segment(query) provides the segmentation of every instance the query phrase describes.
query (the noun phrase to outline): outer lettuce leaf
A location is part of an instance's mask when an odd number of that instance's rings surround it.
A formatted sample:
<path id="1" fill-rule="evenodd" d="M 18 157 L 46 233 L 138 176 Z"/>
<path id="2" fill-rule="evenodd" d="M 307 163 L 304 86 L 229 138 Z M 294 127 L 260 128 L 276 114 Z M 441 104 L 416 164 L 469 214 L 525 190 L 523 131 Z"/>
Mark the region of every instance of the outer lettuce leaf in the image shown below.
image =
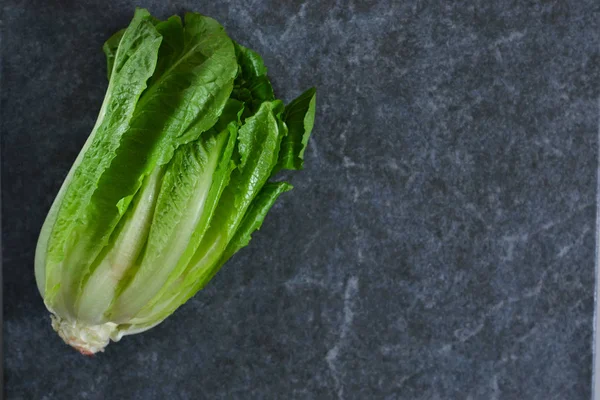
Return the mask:
<path id="1" fill-rule="evenodd" d="M 103 46 L 103 52 L 105 53 L 107 64 L 107 77 L 109 81 L 112 74 L 112 71 L 115 60 L 120 42 L 126 30 L 127 29 L 122 29 L 114 34 L 107 40 Z"/>
<path id="2" fill-rule="evenodd" d="M 162 78 L 164 74 L 170 67 L 174 65 L 181 56 L 184 50 L 185 41 L 184 40 L 184 28 L 181 19 L 177 16 L 171 16 L 168 20 L 159 22 L 155 25 L 157 30 L 163 37 L 163 41 L 160 50 L 156 69 L 153 75 L 149 81 L 149 87 L 152 87 L 158 80 Z"/>
<path id="3" fill-rule="evenodd" d="M 243 46 L 235 42 L 235 47 L 238 63 L 242 71 L 240 75 L 244 80 L 250 80 L 255 77 L 266 76 L 268 72 L 263 60 L 259 54 L 254 51 Z"/>
<path id="4" fill-rule="evenodd" d="M 98 192 L 101 178 L 110 167 L 124 136 L 127 132 L 138 100 L 155 68 L 159 46 L 162 39 L 149 20 L 149 14 L 144 10 L 137 10 L 133 20 L 121 39 L 121 43 L 115 57 L 109 86 L 96 124 L 87 142 L 66 179 L 45 223 L 37 248 L 36 264 L 45 266 L 45 298 L 47 303 L 72 315 L 71 302 L 64 302 L 62 296 L 54 301 L 54 297 L 60 289 L 62 295 L 73 290 L 73 285 L 77 286 L 81 267 L 79 263 L 68 265 L 65 261 L 67 257 L 74 253 L 76 258 L 89 260 L 96 252 L 86 238 L 91 226 L 95 225 L 93 215 L 103 205 L 94 202 L 93 195 Z"/>
<path id="5" fill-rule="evenodd" d="M 239 134 L 239 150 L 242 160 L 239 167 L 232 174 L 230 183 L 224 191 L 205 237 L 191 261 L 189 273 L 192 277 L 194 293 L 207 283 L 206 277 L 210 272 L 211 267 L 219 260 L 226 247 L 238 228 L 248 208 L 262 187 L 266 182 L 277 159 L 282 134 L 276 116 L 282 105 L 279 101 L 263 103 L 255 115 L 247 119 Z"/>
<path id="6" fill-rule="evenodd" d="M 125 31 L 123 28 L 111 36 L 103 45 L 103 52 L 105 53 L 107 64 L 107 76 L 110 81 L 110 79 L 115 58 L 119 45 Z M 174 37 L 173 33 L 165 34 L 165 30 L 176 28 L 173 22 L 177 22 L 182 32 L 183 30 L 179 16 L 172 16 L 166 21 L 161 21 L 149 15 L 148 14 L 147 20 L 154 24 L 159 33 L 167 39 Z M 165 56 L 165 50 L 167 50 L 169 46 L 164 46 L 168 41 L 163 40 L 159 56 L 158 64 L 163 63 L 163 59 Z M 158 65 L 154 75 L 159 70 Z"/>
<path id="7" fill-rule="evenodd" d="M 225 250 L 221 255 L 220 259 L 202 271 L 201 276 L 189 295 L 192 296 L 206 285 L 226 262 L 238 251 L 249 244 L 252 234 L 261 227 L 267 214 L 281 194 L 293 189 L 293 186 L 286 182 L 275 182 L 271 183 L 266 183 L 257 196 L 252 202 L 235 234 L 228 244 Z"/>
<path id="8" fill-rule="evenodd" d="M 316 88 L 311 88 L 287 105 L 282 117 L 288 128 L 288 135 L 283 139 L 278 163 L 276 170 L 284 169 L 293 170 L 300 170 L 303 168 L 304 154 L 308 141 L 314 125 L 316 101 Z"/>
<path id="9" fill-rule="evenodd" d="M 286 182 L 275 182 L 265 184 L 258 195 L 253 201 L 250 206 L 234 236 L 228 245 L 220 260 L 221 266 L 238 251 L 249 244 L 253 232 L 260 229 L 266 215 L 281 194 L 290 190 L 294 187 Z"/>

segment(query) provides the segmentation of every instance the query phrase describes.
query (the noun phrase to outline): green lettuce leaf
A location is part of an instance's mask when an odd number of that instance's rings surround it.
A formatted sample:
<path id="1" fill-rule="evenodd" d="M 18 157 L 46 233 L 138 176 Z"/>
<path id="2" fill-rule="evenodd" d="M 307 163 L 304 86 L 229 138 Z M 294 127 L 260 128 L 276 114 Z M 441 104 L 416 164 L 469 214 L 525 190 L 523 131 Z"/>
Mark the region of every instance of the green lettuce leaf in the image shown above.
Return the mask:
<path id="1" fill-rule="evenodd" d="M 280 156 L 276 170 L 284 169 L 293 170 L 302 170 L 304 161 L 304 153 L 311 133 L 314 125 L 316 102 L 316 88 L 311 88 L 287 105 L 283 114 L 283 120 L 288 128 L 288 134 L 283 140 L 281 146 Z"/>
<path id="2" fill-rule="evenodd" d="M 257 196 L 251 204 L 234 236 L 229 243 L 225 251 L 221 256 L 220 263 L 222 265 L 238 251 L 249 244 L 253 232 L 259 230 L 268 212 L 282 193 L 292 190 L 293 186 L 286 182 L 274 182 L 265 184 Z"/>
<path id="3" fill-rule="evenodd" d="M 233 97 L 247 104 L 243 118 L 244 119 L 255 113 L 263 102 L 276 100 L 275 98 L 272 86 L 267 76 L 267 70 L 261 57 L 255 52 L 239 44 L 235 43 L 235 48 L 239 69 L 237 77 L 235 81 L 232 97 Z"/>
<path id="4" fill-rule="evenodd" d="M 109 81 L 112 74 L 113 67 L 117 53 L 118 48 L 126 29 L 122 29 L 114 34 L 107 40 L 103 46 L 103 52 L 105 53 L 107 64 L 107 77 Z"/>
<path id="5" fill-rule="evenodd" d="M 61 289 L 63 295 L 77 285 L 81 274 L 80 265 L 65 262 L 72 256 L 77 259 L 93 260 L 95 253 L 91 244 L 86 242 L 91 227 L 96 226 L 93 216 L 102 205 L 94 203 L 93 197 L 98 191 L 102 177 L 111 166 L 123 138 L 127 132 L 136 106 L 141 94 L 146 87 L 146 82 L 153 72 L 156 64 L 158 51 L 162 38 L 149 20 L 149 14 L 144 10 L 137 10 L 131 24 L 124 33 L 114 59 L 110 82 L 98 119 L 94 128 L 64 183 L 53 205 L 43 228 L 36 251 L 36 265 L 46 265 L 44 272 L 45 276 L 37 279 L 45 283 L 43 290 L 47 304 L 54 304 L 54 298 Z M 59 307 L 66 313 L 73 315 L 72 303 L 59 296 L 54 307 Z M 41 275 L 41 267 L 37 267 L 36 272 Z"/>

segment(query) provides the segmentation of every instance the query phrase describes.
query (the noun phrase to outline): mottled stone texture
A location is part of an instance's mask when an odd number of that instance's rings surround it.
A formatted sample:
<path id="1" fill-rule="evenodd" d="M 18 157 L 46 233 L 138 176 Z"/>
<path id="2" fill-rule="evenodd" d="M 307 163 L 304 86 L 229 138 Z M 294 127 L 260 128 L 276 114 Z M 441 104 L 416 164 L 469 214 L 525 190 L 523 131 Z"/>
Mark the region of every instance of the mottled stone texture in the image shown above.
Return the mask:
<path id="1" fill-rule="evenodd" d="M 590 396 L 600 51 L 598 1 L 508 1 L 441 2 L 379 0 L 359 1 L 178 1 L 6 0 L 2 9 L 2 185 L 5 382 L 9 399 L 586 399 Z M 218 18 L 234 38 L 263 54 L 278 94 L 287 101 L 312 85 L 318 86 L 318 117 L 304 172 L 290 176 L 296 190 L 283 196 L 249 246 L 232 259 L 211 284 L 163 324 L 146 333 L 124 339 L 96 358 L 86 358 L 69 349 L 53 332 L 33 278 L 33 252 L 39 229 L 55 193 L 94 123 L 106 86 L 102 43 L 111 33 L 127 24 L 135 5 L 144 5 L 160 18 L 192 9 Z"/>

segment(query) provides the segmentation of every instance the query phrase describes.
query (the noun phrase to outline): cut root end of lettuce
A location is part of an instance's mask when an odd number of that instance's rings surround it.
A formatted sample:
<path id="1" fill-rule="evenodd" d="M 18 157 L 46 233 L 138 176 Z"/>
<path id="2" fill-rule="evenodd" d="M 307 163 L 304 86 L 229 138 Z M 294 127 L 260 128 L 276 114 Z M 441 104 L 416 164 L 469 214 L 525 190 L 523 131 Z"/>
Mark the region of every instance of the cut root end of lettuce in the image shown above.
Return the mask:
<path id="1" fill-rule="evenodd" d="M 183 21 L 177 15 L 160 22 L 143 9 L 137 9 L 129 26 L 113 35 L 105 44 L 109 84 L 96 124 L 55 198 L 39 236 L 35 259 L 35 271 L 38 288 L 52 314 L 52 326 L 65 342 L 84 354 L 93 354 L 104 350 L 108 342 L 155 327 L 207 284 L 225 262 L 248 243 L 279 196 L 292 188 L 290 184 L 274 180 L 276 173 L 282 169 L 299 170 L 303 168 L 305 151 L 314 122 L 316 94 L 314 89 L 309 89 L 287 105 L 275 98 L 263 61 L 257 53 L 232 41 L 221 25 L 211 18 L 195 13 L 187 13 Z"/>
<path id="2" fill-rule="evenodd" d="M 53 328 L 66 343 L 84 355 L 92 355 L 98 352 L 103 352 L 105 347 L 108 345 L 111 338 L 115 338 L 114 334 L 117 332 L 117 325 L 113 323 L 109 322 L 99 325 L 88 325 L 75 320 L 71 321 L 62 319 L 52 313 L 51 318 Z"/>

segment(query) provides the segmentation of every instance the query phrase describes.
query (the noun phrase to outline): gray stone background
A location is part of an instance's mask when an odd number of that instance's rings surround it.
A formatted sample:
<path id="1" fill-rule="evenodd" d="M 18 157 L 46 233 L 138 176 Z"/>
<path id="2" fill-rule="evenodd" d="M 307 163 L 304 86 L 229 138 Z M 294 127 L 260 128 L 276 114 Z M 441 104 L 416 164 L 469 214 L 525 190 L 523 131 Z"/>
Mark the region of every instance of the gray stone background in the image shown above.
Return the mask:
<path id="1" fill-rule="evenodd" d="M 588 399 L 591 381 L 600 45 L 598 1 L 306 1 L 185 1 L 7 0 L 3 1 L 1 93 L 5 394 L 13 399 Z M 295 190 L 282 197 L 249 247 L 238 253 L 207 287 L 159 327 L 109 346 L 104 354 L 88 359 L 66 347 L 53 331 L 33 278 L 33 255 L 38 233 L 52 200 L 95 121 L 106 87 L 102 41 L 129 22 L 136 4 L 163 18 L 192 9 L 217 18 L 233 38 L 263 54 L 278 95 L 288 101 L 313 84 L 318 87 L 318 114 L 304 172 L 291 175 Z"/>

